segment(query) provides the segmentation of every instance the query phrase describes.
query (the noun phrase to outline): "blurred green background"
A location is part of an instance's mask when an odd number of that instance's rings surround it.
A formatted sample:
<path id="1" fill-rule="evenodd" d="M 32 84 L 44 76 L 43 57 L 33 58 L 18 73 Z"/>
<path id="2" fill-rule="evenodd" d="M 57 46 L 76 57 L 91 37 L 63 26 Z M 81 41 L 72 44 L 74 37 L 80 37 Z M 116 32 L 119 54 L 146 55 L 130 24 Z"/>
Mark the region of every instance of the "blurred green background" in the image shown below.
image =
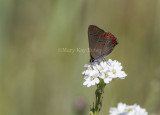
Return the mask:
<path id="1" fill-rule="evenodd" d="M 110 55 L 105 58 L 121 61 L 124 68 L 122 69 L 129 75 L 123 80 L 115 80 L 105 88 L 105 92 L 103 97 L 103 107 L 99 115 L 108 115 L 109 108 L 117 106 L 117 102 L 121 102 L 131 104 L 137 103 L 142 107 L 146 108 L 149 113 L 153 113 L 160 115 L 160 31 L 160 0 L 0 0 L 0 115 L 80 115 L 77 111 L 77 103 L 81 103 L 83 108 L 87 107 L 84 115 L 88 115 L 89 106 L 95 99 L 94 92 L 96 88 L 95 86 L 88 88 L 82 85 L 84 81 L 82 73 L 85 69 L 84 64 L 89 63 L 89 52 L 84 53 L 75 51 L 74 53 L 64 52 L 59 51 L 63 48 L 74 49 L 78 48 L 83 49 L 88 49 L 88 25 L 93 24 L 98 26 L 106 31 L 110 31 L 118 38 L 119 44 Z"/>

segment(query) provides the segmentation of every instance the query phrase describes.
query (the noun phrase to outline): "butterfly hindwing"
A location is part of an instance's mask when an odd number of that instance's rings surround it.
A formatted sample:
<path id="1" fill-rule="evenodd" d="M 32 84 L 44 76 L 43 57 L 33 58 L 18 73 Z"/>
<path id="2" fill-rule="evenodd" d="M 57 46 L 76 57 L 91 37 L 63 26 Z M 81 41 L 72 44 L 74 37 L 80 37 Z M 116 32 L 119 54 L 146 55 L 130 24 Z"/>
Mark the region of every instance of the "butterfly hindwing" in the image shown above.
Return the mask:
<path id="1" fill-rule="evenodd" d="M 105 43 L 102 50 L 101 55 L 102 56 L 106 56 L 110 54 L 113 50 L 114 48 L 118 43 L 117 39 L 113 34 L 109 32 L 105 32 L 105 36 L 106 35 L 104 39 L 105 39 Z"/>

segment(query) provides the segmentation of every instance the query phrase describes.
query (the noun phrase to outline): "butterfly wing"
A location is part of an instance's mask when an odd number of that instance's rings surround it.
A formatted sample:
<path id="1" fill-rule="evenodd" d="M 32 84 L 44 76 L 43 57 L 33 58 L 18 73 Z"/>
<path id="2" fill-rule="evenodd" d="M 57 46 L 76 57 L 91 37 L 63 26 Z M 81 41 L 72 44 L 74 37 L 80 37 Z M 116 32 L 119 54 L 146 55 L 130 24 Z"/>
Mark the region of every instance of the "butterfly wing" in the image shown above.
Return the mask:
<path id="1" fill-rule="evenodd" d="M 101 53 L 101 52 L 103 45 L 101 45 L 100 40 L 101 42 L 100 38 L 101 40 L 101 34 L 102 36 L 105 32 L 105 31 L 101 29 L 94 25 L 90 25 L 88 29 L 88 34 L 89 46 L 91 59 L 95 59 L 99 57 L 100 57 Z"/>
<path id="2" fill-rule="evenodd" d="M 102 57 L 106 56 L 112 52 L 114 48 L 118 43 L 117 39 L 113 34 L 109 32 L 105 32 L 104 36 L 101 38 L 106 40 L 105 41 L 101 52 L 101 56 L 104 56 Z"/>
<path id="3" fill-rule="evenodd" d="M 95 61 L 93 60 L 99 60 L 99 59 L 104 57 L 105 56 L 106 56 L 112 52 L 114 48 L 118 43 L 117 39 L 113 34 L 109 32 L 105 32 L 105 31 L 101 29 L 96 26 L 92 25 L 90 25 L 88 29 L 88 38 L 89 42 L 90 54 L 91 58 L 90 61 L 93 62 Z"/>

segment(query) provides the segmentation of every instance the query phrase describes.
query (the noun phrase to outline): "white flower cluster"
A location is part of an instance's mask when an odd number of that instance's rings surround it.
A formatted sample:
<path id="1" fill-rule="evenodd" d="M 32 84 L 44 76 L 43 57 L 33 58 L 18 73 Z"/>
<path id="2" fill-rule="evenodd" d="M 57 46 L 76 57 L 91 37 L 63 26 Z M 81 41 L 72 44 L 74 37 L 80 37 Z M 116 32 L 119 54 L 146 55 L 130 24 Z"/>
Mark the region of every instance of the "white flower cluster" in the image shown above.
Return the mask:
<path id="1" fill-rule="evenodd" d="M 83 85 L 87 85 L 87 87 L 89 87 L 93 85 L 97 84 L 101 81 L 99 80 L 102 79 L 105 81 L 103 82 L 107 84 L 111 82 L 113 78 L 118 78 L 123 79 L 128 75 L 123 71 L 122 70 L 123 66 L 122 68 L 121 63 L 115 60 L 113 62 L 110 58 L 108 61 L 101 61 L 100 63 L 96 63 L 89 65 L 86 64 L 84 67 L 88 68 L 82 73 L 84 75 L 85 83 L 84 81 Z"/>
<path id="2" fill-rule="evenodd" d="M 148 114 L 144 108 L 142 108 L 138 105 L 137 104 L 131 105 L 130 106 L 122 103 L 119 103 L 117 108 L 110 108 L 110 115 L 148 115 Z"/>

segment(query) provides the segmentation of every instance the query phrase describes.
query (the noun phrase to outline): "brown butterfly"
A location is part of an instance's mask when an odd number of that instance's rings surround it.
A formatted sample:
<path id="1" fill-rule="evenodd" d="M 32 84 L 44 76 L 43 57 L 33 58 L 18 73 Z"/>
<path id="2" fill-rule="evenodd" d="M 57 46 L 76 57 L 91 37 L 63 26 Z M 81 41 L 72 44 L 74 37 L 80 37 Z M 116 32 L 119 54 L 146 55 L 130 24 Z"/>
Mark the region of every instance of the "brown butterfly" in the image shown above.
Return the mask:
<path id="1" fill-rule="evenodd" d="M 103 58 L 104 60 L 104 57 L 111 53 L 116 45 L 118 44 L 117 38 L 111 33 L 110 32 L 106 32 L 98 27 L 94 25 L 90 25 L 88 28 L 88 38 L 89 42 L 90 56 L 91 57 L 90 60 L 91 63 L 96 62 L 100 62 Z"/>

